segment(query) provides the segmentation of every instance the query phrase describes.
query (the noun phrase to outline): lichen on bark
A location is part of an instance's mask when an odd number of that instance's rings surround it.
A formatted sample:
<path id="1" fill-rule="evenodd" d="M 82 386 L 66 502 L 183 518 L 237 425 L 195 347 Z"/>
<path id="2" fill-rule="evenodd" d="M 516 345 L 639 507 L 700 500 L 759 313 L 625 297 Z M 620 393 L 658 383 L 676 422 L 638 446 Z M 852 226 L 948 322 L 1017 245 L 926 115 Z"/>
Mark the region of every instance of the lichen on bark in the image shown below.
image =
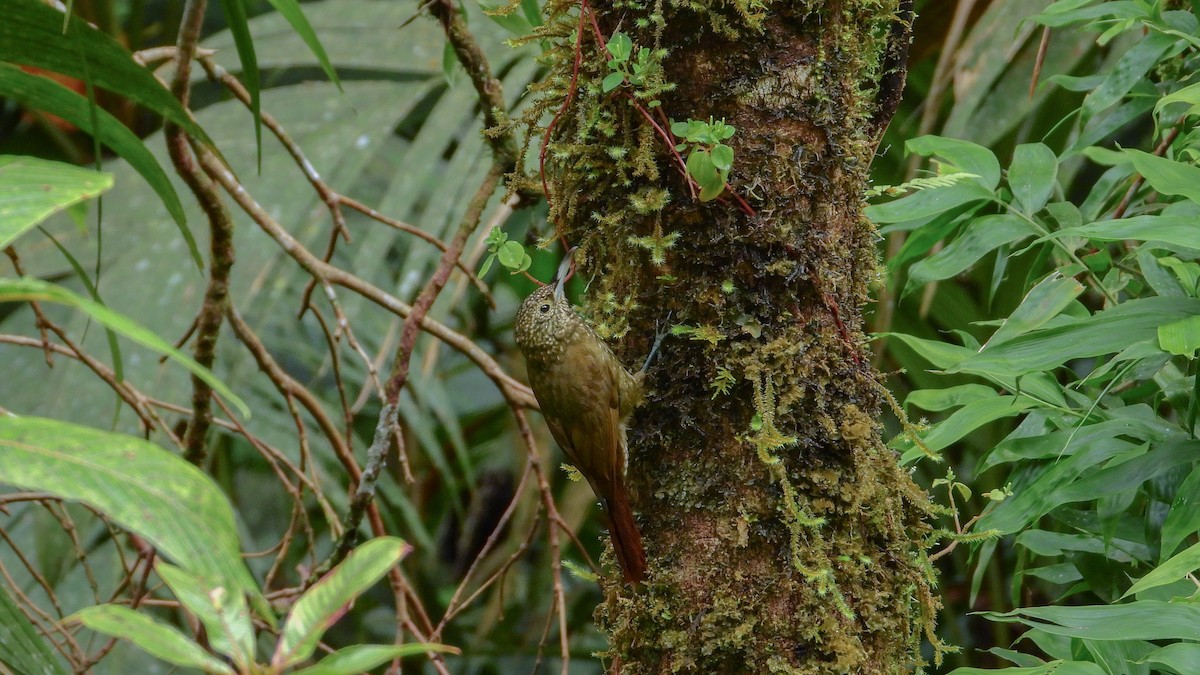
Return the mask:
<path id="1" fill-rule="evenodd" d="M 862 196 L 873 149 L 869 120 L 895 2 L 863 0 L 830 3 L 676 0 L 590 4 L 549 0 L 546 23 L 532 38 L 547 41 L 550 72 L 523 121 L 534 140 L 562 104 L 544 158 L 553 222 L 579 251 L 582 276 L 591 280 L 583 309 L 631 365 L 648 349 L 657 320 L 687 327 L 666 343 L 648 378 L 650 399 L 635 416 L 630 435 L 630 478 L 651 567 L 647 584 L 634 588 L 611 581 L 596 616 L 611 638 L 608 656 L 626 672 L 904 672 L 919 667 L 922 635 L 932 638 L 934 576 L 925 554 L 933 507 L 881 441 L 879 377 L 868 367 L 860 313 L 877 278 L 876 232 L 862 215 Z M 731 185 L 756 211 L 748 217 L 731 198 L 703 204 L 692 199 L 663 139 L 646 118 L 653 100 L 674 120 L 723 118 L 737 128 Z M 601 91 L 607 58 L 594 32 L 608 36 L 618 29 L 661 54 L 661 69 L 643 90 Z"/>

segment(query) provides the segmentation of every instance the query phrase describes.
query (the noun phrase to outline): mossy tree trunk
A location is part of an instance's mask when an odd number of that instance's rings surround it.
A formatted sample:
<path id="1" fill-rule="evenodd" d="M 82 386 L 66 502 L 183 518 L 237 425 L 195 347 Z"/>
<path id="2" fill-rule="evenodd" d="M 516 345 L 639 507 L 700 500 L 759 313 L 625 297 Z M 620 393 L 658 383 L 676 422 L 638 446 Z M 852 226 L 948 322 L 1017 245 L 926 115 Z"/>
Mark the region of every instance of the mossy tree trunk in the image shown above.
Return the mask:
<path id="1" fill-rule="evenodd" d="M 871 285 L 880 280 L 875 231 L 862 214 L 862 196 L 886 98 L 887 54 L 896 49 L 897 6 L 892 2 L 772 3 L 755 0 L 594 3 L 580 23 L 577 3 L 551 0 L 546 30 L 556 60 L 540 111 L 555 112 L 572 89 L 578 25 L 584 25 L 575 95 L 556 123 L 546 160 L 554 221 L 572 244 L 581 245 L 581 278 L 590 280 L 583 311 L 632 368 L 649 347 L 657 320 L 690 327 L 666 342 L 648 377 L 649 401 L 632 419 L 629 474 L 651 568 L 647 584 L 636 588 L 613 583 L 597 615 L 612 638 L 611 656 L 627 673 L 904 672 L 919 662 L 919 644 L 936 608 L 925 550 L 930 503 L 881 441 L 879 377 L 869 366 L 860 317 Z M 730 186 L 754 208 L 751 217 L 731 197 L 702 204 L 692 198 L 663 140 L 645 118 L 652 99 L 674 120 L 723 118 L 737 129 Z M 629 83 L 606 95 L 598 84 L 610 70 L 595 36 L 629 33 L 636 51 L 649 46 L 656 68 L 641 85 Z"/>

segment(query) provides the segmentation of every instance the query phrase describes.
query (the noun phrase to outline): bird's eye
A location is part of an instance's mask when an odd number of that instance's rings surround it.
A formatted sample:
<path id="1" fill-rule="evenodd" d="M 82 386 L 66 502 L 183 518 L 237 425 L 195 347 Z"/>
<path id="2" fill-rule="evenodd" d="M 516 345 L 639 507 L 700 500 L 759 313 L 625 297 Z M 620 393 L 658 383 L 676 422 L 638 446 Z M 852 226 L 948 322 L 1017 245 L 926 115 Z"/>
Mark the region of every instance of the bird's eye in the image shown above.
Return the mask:
<path id="1" fill-rule="evenodd" d="M 550 310 L 550 305 L 548 304 L 542 304 L 540 307 L 540 312 L 543 313 L 548 313 Z"/>

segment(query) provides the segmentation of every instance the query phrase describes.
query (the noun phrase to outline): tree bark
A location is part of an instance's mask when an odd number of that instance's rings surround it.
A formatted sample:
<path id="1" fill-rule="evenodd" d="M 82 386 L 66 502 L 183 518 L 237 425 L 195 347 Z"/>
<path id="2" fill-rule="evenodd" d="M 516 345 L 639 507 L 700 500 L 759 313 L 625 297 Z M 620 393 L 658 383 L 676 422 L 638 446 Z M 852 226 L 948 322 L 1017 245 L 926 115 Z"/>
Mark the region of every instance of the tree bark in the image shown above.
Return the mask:
<path id="1" fill-rule="evenodd" d="M 589 283 L 583 309 L 602 336 L 611 338 L 626 364 L 636 366 L 654 338 L 656 320 L 687 327 L 666 341 L 648 376 L 649 399 L 631 421 L 629 476 L 650 565 L 648 583 L 634 588 L 613 577 L 597 617 L 611 636 L 610 656 L 626 673 L 905 672 L 919 665 L 922 635 L 930 632 L 938 603 L 933 595 L 934 574 L 925 555 L 932 506 L 881 440 L 881 377 L 869 367 L 861 316 L 871 285 L 880 280 L 874 227 L 862 215 L 863 192 L 881 121 L 896 92 L 879 89 L 894 73 L 896 3 L 774 3 L 744 0 L 583 5 L 551 0 L 543 37 L 551 40 L 555 62 L 538 114 L 552 114 L 571 97 L 555 122 L 544 164 L 551 191 L 551 219 L 570 243 L 580 245 L 580 276 Z M 730 188 L 754 208 L 749 216 L 728 190 L 723 200 L 702 203 L 692 198 L 667 144 L 645 117 L 659 118 L 652 99 L 674 120 L 723 118 L 736 128 Z M 598 84 L 611 71 L 596 32 L 607 40 L 617 29 L 631 36 L 635 52 L 649 46 L 662 67 L 641 86 L 629 82 L 606 94 Z"/>

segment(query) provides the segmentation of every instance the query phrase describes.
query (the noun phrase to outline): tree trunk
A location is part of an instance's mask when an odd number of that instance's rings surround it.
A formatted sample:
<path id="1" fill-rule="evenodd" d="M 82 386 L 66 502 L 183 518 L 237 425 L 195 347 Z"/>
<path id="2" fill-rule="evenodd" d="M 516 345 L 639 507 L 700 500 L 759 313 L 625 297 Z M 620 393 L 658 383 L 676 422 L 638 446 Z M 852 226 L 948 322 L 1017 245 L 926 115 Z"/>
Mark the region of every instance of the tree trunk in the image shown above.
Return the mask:
<path id="1" fill-rule="evenodd" d="M 918 665 L 922 633 L 930 629 L 937 606 L 925 551 L 931 505 L 880 439 L 881 378 L 868 365 L 861 314 L 870 286 L 880 280 L 873 228 L 862 214 L 862 196 L 879 124 L 895 91 L 880 91 L 897 46 L 893 3 L 765 3 L 753 0 L 593 4 L 580 22 L 577 4 L 550 0 L 547 29 L 556 58 L 543 105 L 531 114 L 553 114 L 571 94 L 577 53 L 574 31 L 583 25 L 575 94 L 554 124 L 545 169 L 552 196 L 551 217 L 571 244 L 580 244 L 580 275 L 589 285 L 582 310 L 628 365 L 637 367 L 654 337 L 656 320 L 684 327 L 666 341 L 647 378 L 649 398 L 631 422 L 629 476 L 651 569 L 646 584 L 635 588 L 613 579 L 597 616 L 611 636 L 610 656 L 626 673 L 904 672 Z M 672 120 L 723 118 L 736 128 L 734 165 L 725 199 L 703 203 L 692 198 L 665 140 L 646 119 L 656 98 Z M 661 47 L 650 58 L 662 68 L 605 94 L 598 83 L 611 71 L 596 32 L 606 40 L 618 30 L 631 36 L 635 49 Z M 731 191 L 753 207 L 750 216 Z"/>

